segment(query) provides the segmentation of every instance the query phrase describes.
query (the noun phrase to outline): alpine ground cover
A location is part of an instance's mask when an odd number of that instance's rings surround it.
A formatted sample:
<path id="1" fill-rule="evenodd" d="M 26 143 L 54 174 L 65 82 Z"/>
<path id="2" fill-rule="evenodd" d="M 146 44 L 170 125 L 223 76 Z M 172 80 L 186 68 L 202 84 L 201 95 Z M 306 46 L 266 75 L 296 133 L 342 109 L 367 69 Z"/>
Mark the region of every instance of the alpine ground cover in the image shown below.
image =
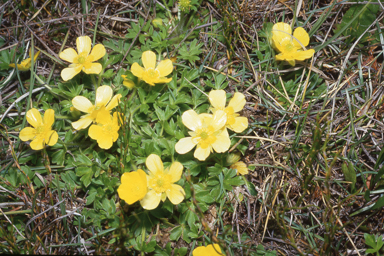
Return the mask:
<path id="1" fill-rule="evenodd" d="M 0 249 L 2 253 L 33 254 L 229 255 L 382 255 L 383 181 L 384 168 L 383 131 L 383 3 L 376 1 L 199 1 L 195 0 L 169 1 L 4 1 L 0 2 L 0 166 Z"/>

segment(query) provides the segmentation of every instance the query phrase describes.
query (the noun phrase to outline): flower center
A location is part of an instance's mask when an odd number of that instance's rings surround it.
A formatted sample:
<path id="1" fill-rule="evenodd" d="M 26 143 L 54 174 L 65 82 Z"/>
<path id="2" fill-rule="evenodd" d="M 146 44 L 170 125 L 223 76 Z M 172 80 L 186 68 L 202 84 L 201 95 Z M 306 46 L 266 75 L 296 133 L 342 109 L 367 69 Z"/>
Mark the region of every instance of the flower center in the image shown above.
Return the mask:
<path id="1" fill-rule="evenodd" d="M 36 128 L 37 134 L 42 134 L 44 131 L 44 126 L 40 126 Z"/>
<path id="2" fill-rule="evenodd" d="M 80 53 L 77 59 L 77 61 L 79 64 L 83 64 L 86 60 L 87 54 L 85 52 L 81 52 L 83 53 Z"/>
<path id="3" fill-rule="evenodd" d="M 149 186 L 153 189 L 154 189 L 156 193 L 162 193 L 166 191 L 171 188 L 171 176 L 168 174 L 161 173 L 157 173 L 151 180 L 150 178 Z"/>
<path id="4" fill-rule="evenodd" d="M 200 133 L 200 137 L 204 140 L 206 140 L 207 139 L 209 135 L 208 136 L 207 132 L 204 131 Z"/>
<path id="5" fill-rule="evenodd" d="M 104 133 L 109 135 L 112 136 L 112 133 L 113 135 L 115 128 L 114 130 L 114 125 L 111 123 L 107 123 L 109 124 L 104 125 Z"/>
<path id="6" fill-rule="evenodd" d="M 149 68 L 145 70 L 145 76 L 149 79 L 156 79 L 160 77 L 160 72 L 158 70 L 151 68 Z"/>
<path id="7" fill-rule="evenodd" d="M 214 129 L 212 126 L 208 126 L 208 127 L 201 128 L 196 130 L 196 137 L 195 135 L 194 139 L 200 139 L 198 142 L 199 145 L 200 143 L 200 147 L 204 149 L 208 147 L 216 141 L 216 137 L 214 134 Z"/>
<path id="8" fill-rule="evenodd" d="M 294 42 L 287 42 L 285 45 L 285 51 L 287 52 L 291 52 L 295 50 L 296 50 L 296 48 L 294 44 L 292 43 Z"/>

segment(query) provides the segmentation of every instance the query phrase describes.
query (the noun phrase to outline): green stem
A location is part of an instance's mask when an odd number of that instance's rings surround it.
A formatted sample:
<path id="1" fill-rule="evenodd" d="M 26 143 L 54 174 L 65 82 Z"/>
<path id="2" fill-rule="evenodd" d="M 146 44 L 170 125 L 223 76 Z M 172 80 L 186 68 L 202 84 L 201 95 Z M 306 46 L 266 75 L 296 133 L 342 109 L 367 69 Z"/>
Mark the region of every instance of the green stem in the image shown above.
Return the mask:
<path id="1" fill-rule="evenodd" d="M 145 228 L 143 224 L 142 229 L 142 239 L 141 243 L 142 241 L 141 248 L 143 248 L 145 240 Z M 141 256 L 144 256 L 144 252 L 142 250 L 141 252 Z"/>
<path id="2" fill-rule="evenodd" d="M 96 93 L 98 86 L 98 85 L 96 81 L 95 76 L 91 74 L 91 76 L 90 74 L 92 82 L 94 85 L 94 89 Z"/>
<path id="3" fill-rule="evenodd" d="M 72 117 L 69 116 L 55 115 L 55 118 L 58 119 L 69 119 Z"/>

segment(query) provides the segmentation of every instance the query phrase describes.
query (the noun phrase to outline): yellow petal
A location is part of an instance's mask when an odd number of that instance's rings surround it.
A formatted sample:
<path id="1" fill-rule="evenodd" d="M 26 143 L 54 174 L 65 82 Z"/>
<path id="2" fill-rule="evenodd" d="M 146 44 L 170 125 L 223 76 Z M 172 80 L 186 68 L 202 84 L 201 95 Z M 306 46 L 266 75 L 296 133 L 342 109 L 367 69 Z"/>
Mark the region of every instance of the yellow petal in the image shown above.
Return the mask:
<path id="1" fill-rule="evenodd" d="M 176 144 L 175 147 L 176 152 L 180 154 L 184 154 L 192 150 L 195 146 L 196 144 L 192 142 L 192 137 L 181 138 Z"/>
<path id="2" fill-rule="evenodd" d="M 274 24 L 274 26 L 272 28 L 272 37 L 273 41 L 279 42 L 284 39 L 287 38 L 291 39 L 292 31 L 291 27 L 289 24 L 282 22 L 281 22 Z"/>
<path id="3" fill-rule="evenodd" d="M 92 125 L 89 129 L 88 134 L 92 139 L 97 140 L 100 138 L 104 137 L 104 135 L 102 127 L 98 125 Z"/>
<path id="4" fill-rule="evenodd" d="M 10 65 L 9 63 L 9 67 L 15 68 L 15 63 L 11 63 Z"/>
<path id="5" fill-rule="evenodd" d="M 310 49 L 305 51 L 300 51 L 296 52 L 293 56 L 296 60 L 303 60 L 308 59 L 312 57 L 314 55 L 315 51 L 314 49 Z"/>
<path id="6" fill-rule="evenodd" d="M 178 182 L 176 181 L 180 180 L 182 174 L 183 166 L 182 164 L 178 162 L 173 162 L 169 170 L 168 174 L 171 175 L 171 183 Z"/>
<path id="7" fill-rule="evenodd" d="M 68 48 L 66 49 L 59 54 L 59 57 L 64 60 L 71 63 L 74 63 L 78 56 L 77 52 L 72 48 Z"/>
<path id="8" fill-rule="evenodd" d="M 226 92 L 223 90 L 211 90 L 209 94 L 209 100 L 212 106 L 218 110 L 224 110 L 226 102 Z"/>
<path id="9" fill-rule="evenodd" d="M 108 136 L 104 135 L 104 136 L 97 139 L 98 144 L 100 148 L 105 149 L 110 149 L 112 147 L 113 143 L 113 138 L 112 136 Z"/>
<path id="10" fill-rule="evenodd" d="M 144 70 L 139 64 L 135 62 L 131 67 L 131 71 L 133 75 L 141 79 L 143 76 Z"/>
<path id="11" fill-rule="evenodd" d="M 173 70 L 173 65 L 171 60 L 169 59 L 165 60 L 160 61 L 160 62 L 156 68 L 160 73 L 160 77 L 164 77 L 170 74 Z"/>
<path id="12" fill-rule="evenodd" d="M 171 79 L 173 78 L 167 78 L 161 77 L 153 80 L 153 84 L 150 84 L 154 86 L 154 83 L 160 84 L 161 83 L 168 83 L 173 80 Z"/>
<path id="13" fill-rule="evenodd" d="M 77 130 L 84 129 L 88 127 L 93 121 L 89 116 L 85 116 L 87 117 L 82 118 L 75 122 L 72 122 L 72 127 Z"/>
<path id="14" fill-rule="evenodd" d="M 27 112 L 27 120 L 29 124 L 36 128 L 43 125 L 43 121 L 40 113 L 37 109 L 33 108 Z"/>
<path id="15" fill-rule="evenodd" d="M 165 202 L 164 201 L 166 200 L 167 196 L 167 194 L 165 193 L 161 193 L 161 201 Z"/>
<path id="16" fill-rule="evenodd" d="M 145 209 L 150 210 L 154 209 L 159 205 L 161 198 L 161 193 L 158 193 L 158 194 L 153 190 L 149 190 L 147 194 L 145 196 L 140 202 L 141 206 Z"/>
<path id="17" fill-rule="evenodd" d="M 148 156 L 146 160 L 146 165 L 150 172 L 155 175 L 158 172 L 163 172 L 164 170 L 163 163 L 158 155 L 154 154 L 152 154 Z"/>
<path id="18" fill-rule="evenodd" d="M 211 244 L 206 247 L 204 246 L 197 247 L 197 248 L 193 250 L 193 256 L 219 256 L 223 255 L 220 248 L 218 244 L 214 244 L 214 245 Z"/>
<path id="19" fill-rule="evenodd" d="M 88 134 L 92 139 L 97 140 L 99 147 L 103 149 L 107 149 L 111 148 L 113 144 L 112 137 L 105 134 L 102 127 L 98 125 L 91 125 L 91 127 L 89 129 Z"/>
<path id="20" fill-rule="evenodd" d="M 123 85 L 130 89 L 134 88 L 135 87 L 135 83 L 131 80 L 124 80 L 123 83 Z"/>
<path id="21" fill-rule="evenodd" d="M 91 37 L 85 36 L 80 36 L 82 37 L 78 37 L 76 41 L 77 49 L 77 50 L 79 54 L 83 53 L 86 56 L 88 56 L 91 50 L 92 45 L 91 47 L 92 42 L 90 38 Z"/>
<path id="22" fill-rule="evenodd" d="M 207 250 L 205 246 L 201 246 L 199 247 L 198 247 L 193 250 L 193 254 L 191 255 L 196 256 L 207 256 Z"/>
<path id="23" fill-rule="evenodd" d="M 291 66 L 295 66 L 295 59 L 291 59 L 293 60 L 287 60 L 287 61 Z"/>
<path id="24" fill-rule="evenodd" d="M 76 64 L 75 66 L 63 69 L 61 72 L 61 76 L 64 81 L 67 81 L 71 79 L 76 75 L 82 71 L 83 65 L 81 64 Z"/>
<path id="25" fill-rule="evenodd" d="M 34 58 L 34 62 L 36 62 L 36 60 L 38 57 L 40 53 L 40 51 L 36 51 L 38 52 L 35 52 L 34 56 L 33 60 Z M 31 56 L 31 55 L 30 54 L 30 56 Z"/>
<path id="26" fill-rule="evenodd" d="M 245 97 L 242 93 L 236 92 L 233 97 L 230 101 L 228 105 L 228 107 L 232 107 L 234 111 L 234 112 L 238 112 L 242 110 L 244 107 L 246 102 Z"/>
<path id="27" fill-rule="evenodd" d="M 214 129 L 217 130 L 221 129 L 226 124 L 227 120 L 227 116 L 225 112 L 221 110 L 217 110 L 213 116 L 213 119 L 211 124 Z"/>
<path id="28" fill-rule="evenodd" d="M 142 55 L 142 62 L 145 69 L 147 69 L 151 68 L 155 69 L 156 63 L 156 54 L 154 52 L 150 51 L 144 51 Z M 133 74 L 133 71 L 132 72 Z"/>
<path id="29" fill-rule="evenodd" d="M 299 28 L 296 28 L 293 34 L 293 38 L 294 37 L 292 40 L 294 44 L 298 49 L 303 49 L 302 44 L 304 47 L 308 45 L 310 40 L 308 33 L 301 27 L 297 27 Z M 297 41 L 298 39 L 300 42 L 300 43 Z"/>
<path id="30" fill-rule="evenodd" d="M 165 192 L 168 198 L 172 203 L 172 204 L 176 205 L 182 202 L 184 198 L 185 192 L 183 188 L 179 185 L 175 184 L 171 184 L 171 188 Z"/>
<path id="31" fill-rule="evenodd" d="M 93 110 L 94 106 L 92 104 L 86 97 L 82 96 L 77 96 L 73 98 L 72 101 L 73 106 L 78 110 L 82 112 L 89 113 Z"/>
<path id="32" fill-rule="evenodd" d="M 44 148 L 44 139 L 43 137 L 39 137 L 35 139 L 30 143 L 31 148 L 35 150 L 40 150 Z"/>
<path id="33" fill-rule="evenodd" d="M 139 169 L 136 171 L 125 173 L 123 174 L 121 178 L 121 184 L 118 189 L 117 191 L 119 195 L 119 197 L 125 201 L 129 204 L 132 204 L 144 198 L 144 197 L 148 191 L 147 186 L 147 176 L 143 170 Z"/>
<path id="34" fill-rule="evenodd" d="M 45 111 L 44 116 L 44 126 L 47 127 L 51 128 L 54 122 L 55 118 L 54 114 L 54 110 L 53 109 L 49 109 Z"/>
<path id="35" fill-rule="evenodd" d="M 189 129 L 193 131 L 197 130 L 195 129 L 202 126 L 202 122 L 198 114 L 193 110 L 187 110 L 189 111 L 185 111 L 182 115 L 182 121 L 185 126 Z"/>
<path id="36" fill-rule="evenodd" d="M 237 170 L 237 174 L 245 175 L 248 174 L 248 170 L 247 166 L 244 162 L 240 161 L 239 161 L 229 167 L 232 169 L 233 169 Z"/>
<path id="37" fill-rule="evenodd" d="M 106 51 L 105 47 L 101 44 L 98 44 L 94 46 L 89 56 L 88 56 L 87 60 L 92 62 L 95 61 L 99 60 L 101 58 L 105 55 Z"/>
<path id="38" fill-rule="evenodd" d="M 36 134 L 36 129 L 35 129 L 31 127 L 27 127 L 23 129 L 20 132 L 19 136 L 22 141 L 34 140 L 33 139 L 35 138 Z"/>
<path id="39" fill-rule="evenodd" d="M 223 129 L 223 130 L 220 134 L 216 136 L 216 140 L 212 145 L 212 146 L 217 153 L 221 153 L 225 152 L 229 149 L 230 145 L 230 140 L 229 135 L 227 129 Z"/>
<path id="40" fill-rule="evenodd" d="M 102 70 L 102 65 L 99 63 L 91 63 L 88 65 L 84 65 L 83 71 L 87 74 L 99 74 Z"/>
<path id="41" fill-rule="evenodd" d="M 28 58 L 24 60 L 20 63 L 20 65 L 18 64 L 17 66 L 20 71 L 28 71 L 30 69 L 31 65 L 31 58 Z"/>
<path id="42" fill-rule="evenodd" d="M 244 131 L 248 126 L 248 119 L 245 117 L 236 117 L 235 119 L 235 123 L 229 126 L 229 128 L 237 133 L 240 133 Z"/>
<path id="43" fill-rule="evenodd" d="M 208 147 L 203 149 L 203 148 L 200 147 L 200 145 L 197 145 L 197 147 L 194 153 L 194 157 L 201 161 L 207 160 L 206 159 L 209 155 L 211 151 L 212 146 L 208 146 Z"/>
<path id="44" fill-rule="evenodd" d="M 58 135 L 56 131 L 51 130 L 49 133 L 47 133 L 45 138 L 44 139 L 45 144 L 49 144 L 47 145 L 52 146 L 56 144 L 58 140 Z"/>
<path id="45" fill-rule="evenodd" d="M 119 101 L 122 96 L 121 94 L 117 94 L 117 96 L 116 94 L 108 104 L 106 107 L 106 111 L 107 109 L 108 111 L 113 109 L 114 108 L 118 106 L 119 102 Z"/>
<path id="46" fill-rule="evenodd" d="M 106 110 L 105 108 L 101 108 L 97 113 L 96 119 L 95 119 L 98 124 L 106 124 L 111 122 L 112 116 L 110 115 L 110 111 Z"/>
<path id="47" fill-rule="evenodd" d="M 98 88 L 96 92 L 96 98 L 95 105 L 98 106 L 106 106 L 112 97 L 113 91 L 111 87 L 107 85 L 103 85 Z"/>
<path id="48" fill-rule="evenodd" d="M 213 115 L 212 114 L 202 113 L 204 114 L 199 114 L 199 117 L 202 123 L 205 124 L 211 124 L 213 119 Z M 216 111 L 215 112 L 216 114 Z"/>
<path id="49" fill-rule="evenodd" d="M 217 244 L 211 244 L 206 247 L 207 248 L 207 252 L 209 252 L 205 255 L 209 256 L 207 255 L 214 256 L 218 256 L 223 255 L 219 245 Z"/>

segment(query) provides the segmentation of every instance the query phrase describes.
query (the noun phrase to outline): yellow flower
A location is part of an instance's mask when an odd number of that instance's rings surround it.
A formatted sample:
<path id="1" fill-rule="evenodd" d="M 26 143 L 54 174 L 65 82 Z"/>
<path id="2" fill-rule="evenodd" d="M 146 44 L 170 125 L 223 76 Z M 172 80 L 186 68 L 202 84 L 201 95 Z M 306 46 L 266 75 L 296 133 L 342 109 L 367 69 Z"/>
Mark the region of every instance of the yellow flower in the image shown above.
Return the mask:
<path id="1" fill-rule="evenodd" d="M 21 130 L 19 136 L 22 141 L 33 140 L 30 144 L 32 149 L 37 150 L 43 149 L 46 144 L 52 146 L 56 144 L 58 139 L 58 135 L 56 131 L 52 130 L 52 126 L 54 122 L 54 110 L 50 109 L 46 110 L 43 119 L 42 118 L 40 113 L 37 109 L 33 108 L 27 112 L 27 122 L 35 128 L 27 127 Z"/>
<path id="2" fill-rule="evenodd" d="M 218 256 L 223 255 L 221 250 L 218 244 L 211 244 L 205 247 L 206 246 L 203 246 L 197 247 L 197 248 L 193 250 L 193 256 Z"/>
<path id="3" fill-rule="evenodd" d="M 245 97 L 242 93 L 236 92 L 233 97 L 230 101 L 227 107 L 225 107 L 226 101 L 226 94 L 224 90 L 212 90 L 209 94 L 209 98 L 210 102 L 213 107 L 211 110 L 214 114 L 218 110 L 222 110 L 226 113 L 227 117 L 226 127 L 231 130 L 235 131 L 236 133 L 240 133 L 244 131 L 248 126 L 248 119 L 245 117 L 239 117 L 239 114 L 237 112 L 241 111 L 244 107 L 246 102 Z"/>
<path id="4" fill-rule="evenodd" d="M 121 94 L 117 94 L 112 98 L 113 91 L 111 87 L 107 85 L 103 85 L 98 88 L 96 92 L 96 96 L 95 105 L 93 105 L 88 99 L 83 96 L 77 96 L 72 99 L 72 103 L 75 108 L 82 112 L 89 113 L 81 117 L 81 119 L 75 122 L 72 122 L 72 127 L 77 130 L 84 129 L 88 127 L 92 122 L 99 122 L 98 118 L 103 118 L 110 116 L 110 111 L 118 105 L 119 101 L 122 96 Z"/>
<path id="5" fill-rule="evenodd" d="M 315 49 L 303 50 L 309 43 L 309 36 L 307 32 L 301 27 L 296 28 L 292 37 L 292 30 L 290 25 L 286 23 L 280 22 L 274 25 L 272 29 L 272 37 L 273 45 L 280 53 L 276 56 L 276 60 L 286 61 L 293 66 L 295 65 L 295 60 L 304 60 L 312 57 L 315 52 Z"/>
<path id="6" fill-rule="evenodd" d="M 24 60 L 19 64 L 17 64 L 17 67 L 19 71 L 28 71 L 30 69 L 31 65 L 31 51 L 29 51 L 29 55 L 30 57 Z M 34 54 L 34 63 L 36 63 L 36 59 L 37 59 L 40 53 L 40 51 L 39 51 Z M 9 64 L 9 67 L 15 68 L 15 64 L 14 63 L 10 63 L 12 64 Z"/>
<path id="7" fill-rule="evenodd" d="M 100 148 L 104 149 L 108 149 L 112 147 L 113 143 L 117 140 L 118 136 L 119 136 L 118 131 L 120 127 L 118 119 L 118 114 L 116 111 L 113 115 L 113 117 L 106 113 L 103 114 L 103 116 L 100 116 L 99 124 L 94 125 L 96 124 L 90 126 L 88 133 L 91 138 L 95 140 L 97 140 L 97 142 Z"/>
<path id="8" fill-rule="evenodd" d="M 145 196 L 140 202 L 143 208 L 149 210 L 155 209 L 159 205 L 160 201 L 165 201 L 167 197 L 171 202 L 172 204 L 176 205 L 182 202 L 185 196 L 185 192 L 183 188 L 179 185 L 173 183 L 177 182 L 181 178 L 183 167 L 181 163 L 177 162 L 172 163 L 171 167 L 164 170 L 163 162 L 161 161 L 160 157 L 152 153 L 146 160 L 146 165 L 149 170 L 149 175 L 147 175 L 148 186 L 149 190 Z"/>
<path id="9" fill-rule="evenodd" d="M 105 47 L 101 44 L 95 45 L 91 52 L 91 41 L 90 37 L 86 36 L 82 36 L 77 38 L 76 42 L 77 48 L 77 52 L 72 48 L 68 48 L 60 53 L 59 56 L 62 59 L 71 63 L 68 68 L 62 69 L 61 76 L 64 81 L 68 81 L 83 70 L 87 74 L 99 74 L 102 69 L 102 65 L 99 63 L 92 63 L 98 60 L 104 56 L 106 52 Z"/>
<path id="10" fill-rule="evenodd" d="M 231 169 L 235 169 L 237 171 L 237 175 L 242 174 L 240 175 L 244 175 L 248 174 L 248 170 L 247 166 L 244 162 L 240 161 L 239 161 L 235 163 L 230 166 Z"/>
<path id="11" fill-rule="evenodd" d="M 207 114 L 202 114 L 198 115 L 194 110 L 188 110 L 182 114 L 182 121 L 185 126 L 193 132 L 189 132 L 191 137 L 182 138 L 175 144 L 175 150 L 180 154 L 185 154 L 197 146 L 194 155 L 199 161 L 204 161 L 214 149 L 217 153 L 223 153 L 229 149 L 230 143 L 229 135 L 225 126 L 227 120 L 227 116 L 225 112 L 221 110 L 217 110 L 213 115 Z"/>
<path id="12" fill-rule="evenodd" d="M 173 70 L 173 66 L 172 61 L 168 59 L 160 61 L 156 68 L 156 54 L 151 51 L 145 51 L 142 55 L 142 61 L 144 68 L 142 68 L 139 64 L 135 62 L 131 67 L 131 71 L 135 76 L 149 84 L 153 86 L 157 83 L 167 83 L 173 79 L 165 77 L 170 74 Z"/>
<path id="13" fill-rule="evenodd" d="M 139 169 L 137 171 L 129 172 L 124 173 L 121 178 L 121 184 L 118 189 L 117 191 L 119 195 L 119 197 L 129 204 L 132 204 L 144 198 L 148 190 L 147 187 L 147 176 L 146 174 L 143 170 Z"/>

